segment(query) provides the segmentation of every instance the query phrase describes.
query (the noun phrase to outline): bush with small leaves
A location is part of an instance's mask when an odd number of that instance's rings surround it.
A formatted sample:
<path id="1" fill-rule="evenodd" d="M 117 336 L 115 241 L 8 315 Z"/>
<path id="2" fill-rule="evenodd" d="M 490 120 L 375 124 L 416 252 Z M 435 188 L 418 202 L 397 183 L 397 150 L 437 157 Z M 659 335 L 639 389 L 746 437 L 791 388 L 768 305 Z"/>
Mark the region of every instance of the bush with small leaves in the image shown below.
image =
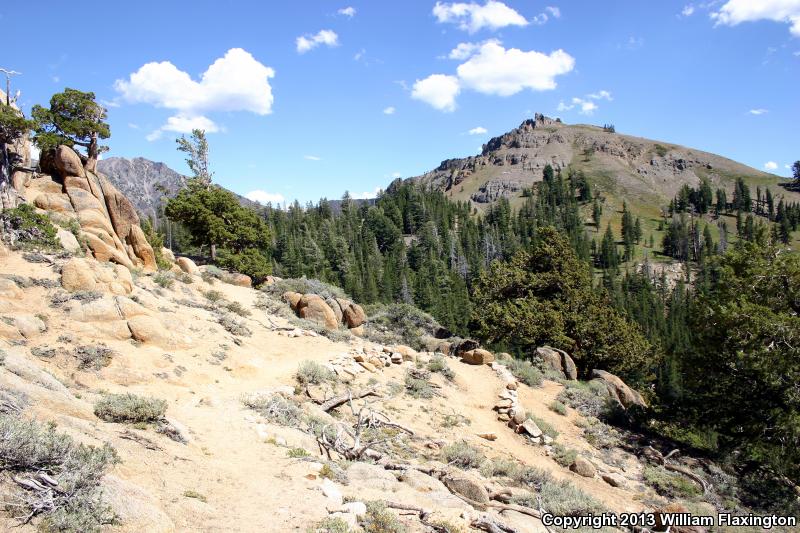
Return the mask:
<path id="1" fill-rule="evenodd" d="M 181 272 L 175 276 L 175 280 L 176 279 L 182 283 L 187 284 L 191 284 L 194 282 L 194 278 L 189 274 L 185 272 Z"/>
<path id="2" fill-rule="evenodd" d="M 76 443 L 70 436 L 56 432 L 55 425 L 43 425 L 35 421 L 19 417 L 0 415 L 0 470 L 6 470 L 24 477 L 47 474 L 57 483 L 58 491 L 34 491 L 20 490 L 14 494 L 14 506 L 8 508 L 18 510 L 14 514 L 18 517 L 40 514 L 42 518 L 38 525 L 41 531 L 82 532 L 95 533 L 100 531 L 102 525 L 111 523 L 114 515 L 109 506 L 104 502 L 100 482 L 108 468 L 119 461 L 114 449 L 107 444 L 99 448 Z"/>
<path id="3" fill-rule="evenodd" d="M 75 356 L 78 361 L 78 365 L 79 369 L 84 370 L 93 369 L 98 370 L 109 365 L 116 352 L 104 345 L 82 345 L 75 348 Z"/>
<path id="4" fill-rule="evenodd" d="M 220 301 L 224 300 L 224 295 L 220 291 L 214 290 L 210 290 L 206 292 L 205 291 L 204 296 L 212 303 L 216 303 Z"/>
<path id="5" fill-rule="evenodd" d="M 552 482 L 553 478 L 549 472 L 543 469 L 536 467 L 527 466 L 518 469 L 511 478 L 518 484 L 532 488 L 539 492 L 546 483 Z"/>
<path id="6" fill-rule="evenodd" d="M 227 314 L 222 314 L 218 319 L 219 324 L 228 332 L 236 336 L 241 336 L 248 337 L 252 335 L 252 332 L 243 322 L 236 319 L 232 316 Z"/>
<path id="7" fill-rule="evenodd" d="M 348 524 L 342 519 L 338 517 L 326 517 L 326 518 L 307 528 L 307 533 L 352 533 L 352 531 Z"/>
<path id="8" fill-rule="evenodd" d="M 575 516 L 583 516 L 591 514 L 598 514 L 606 511 L 603 505 L 568 481 L 551 481 L 544 484 L 540 490 L 539 494 L 542 499 L 542 505 L 544 509 L 554 515 Z"/>
<path id="9" fill-rule="evenodd" d="M 100 419 L 110 422 L 141 423 L 155 422 L 163 418 L 167 407 L 167 402 L 161 399 L 138 396 L 131 393 L 122 394 L 108 394 L 94 404 L 94 414 Z"/>
<path id="10" fill-rule="evenodd" d="M 567 416 L 567 410 L 565 405 L 559 401 L 555 400 L 548 405 L 550 410 L 559 414 L 563 416 Z"/>
<path id="11" fill-rule="evenodd" d="M 429 399 L 435 397 L 435 391 L 429 380 L 431 374 L 427 370 L 419 369 L 409 369 L 406 374 L 404 383 L 407 394 L 414 398 L 421 399 Z"/>
<path id="12" fill-rule="evenodd" d="M 183 496 L 188 498 L 195 499 L 196 499 L 205 503 L 207 500 L 206 496 L 201 493 L 198 492 L 193 490 L 188 490 L 184 491 Z"/>
<path id="13" fill-rule="evenodd" d="M 568 467 L 574 463 L 578 455 L 576 450 L 564 446 L 557 443 L 553 445 L 553 452 L 552 456 L 554 460 L 562 466 Z"/>
<path id="14" fill-rule="evenodd" d="M 224 305 L 225 309 L 229 311 L 242 317 L 248 317 L 252 314 L 250 310 L 246 308 L 239 302 L 231 302 Z"/>
<path id="15" fill-rule="evenodd" d="M 287 450 L 287 456 L 291 458 L 300 458 L 309 457 L 309 452 L 303 448 L 299 447 L 292 447 Z"/>
<path id="16" fill-rule="evenodd" d="M 385 503 L 381 501 L 370 501 L 366 502 L 367 512 L 362 519 L 360 524 L 363 529 L 364 533 L 406 533 L 407 529 L 399 520 L 395 514 L 387 508 Z"/>
<path id="17" fill-rule="evenodd" d="M 643 472 L 643 476 L 646 483 L 652 487 L 663 496 L 671 498 L 690 498 L 698 495 L 701 489 L 695 483 L 679 474 L 671 472 L 660 466 L 655 466 L 647 465 Z"/>
<path id="18" fill-rule="evenodd" d="M 436 354 L 430 359 L 427 365 L 427 369 L 428 371 L 440 374 L 448 380 L 451 381 L 455 378 L 455 374 L 449 366 L 444 356 Z"/>
<path id="19" fill-rule="evenodd" d="M 247 407 L 254 410 L 266 418 L 269 422 L 284 426 L 295 427 L 300 427 L 304 421 L 304 417 L 302 409 L 295 403 L 282 395 L 275 393 L 251 393 L 242 397 L 242 403 Z"/>
<path id="20" fill-rule="evenodd" d="M 481 451 L 464 441 L 458 441 L 446 446 L 441 450 L 441 454 L 443 462 L 456 466 L 463 469 L 475 468 L 479 468 L 486 458 Z"/>
<path id="21" fill-rule="evenodd" d="M 163 288 L 169 288 L 173 285 L 175 277 L 171 272 L 165 271 L 160 271 L 153 276 L 153 281 L 158 285 Z"/>
<path id="22" fill-rule="evenodd" d="M 316 362 L 307 360 L 301 362 L 295 375 L 296 380 L 302 385 L 319 385 L 328 382 L 336 381 L 336 374 L 326 367 Z"/>
<path id="23" fill-rule="evenodd" d="M 608 392 L 604 384 L 597 381 L 584 382 L 576 381 L 568 381 L 564 383 L 565 387 L 561 392 L 556 399 L 562 403 L 570 406 L 585 416 L 593 416 L 599 418 L 603 418 L 610 412 Z"/>
<path id="24" fill-rule="evenodd" d="M 533 365 L 530 361 L 517 359 L 511 359 L 505 362 L 505 363 L 511 373 L 521 382 L 529 386 L 534 387 L 540 386 L 542 384 L 543 376 L 541 371 Z"/>
<path id="25" fill-rule="evenodd" d="M 520 466 L 515 461 L 502 458 L 496 458 L 486 462 L 481 466 L 480 471 L 484 477 L 490 478 L 493 477 L 506 477 L 514 479 Z"/>

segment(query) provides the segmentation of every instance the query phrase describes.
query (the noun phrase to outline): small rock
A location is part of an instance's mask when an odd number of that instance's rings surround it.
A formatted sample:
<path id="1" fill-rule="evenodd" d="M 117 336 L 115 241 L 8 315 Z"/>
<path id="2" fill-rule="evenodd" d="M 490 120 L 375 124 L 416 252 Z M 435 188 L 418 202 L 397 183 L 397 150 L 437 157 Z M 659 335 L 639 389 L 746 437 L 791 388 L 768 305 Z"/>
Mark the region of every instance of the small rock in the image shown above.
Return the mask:
<path id="1" fill-rule="evenodd" d="M 540 437 L 544 434 L 534 421 L 530 419 L 526 419 L 522 424 L 522 427 L 531 437 L 536 438 Z"/>
<path id="2" fill-rule="evenodd" d="M 511 382 L 507 382 L 506 387 L 508 390 L 512 390 L 516 391 L 517 389 L 517 382 L 515 381 Z"/>
<path id="3" fill-rule="evenodd" d="M 593 464 L 589 461 L 583 457 L 578 456 L 570 467 L 570 470 L 574 472 L 583 477 L 591 478 L 595 476 L 596 470 Z"/>
<path id="4" fill-rule="evenodd" d="M 493 432 L 486 432 L 482 433 L 477 433 L 476 435 L 481 438 L 486 439 L 484 440 L 495 441 L 497 438 L 497 434 Z"/>
<path id="5" fill-rule="evenodd" d="M 350 513 L 356 516 L 364 516 L 367 511 L 366 505 L 362 502 L 355 501 L 346 503 L 342 506 L 342 511 L 345 512 Z"/>
<path id="6" fill-rule="evenodd" d="M 359 365 L 368 371 L 374 374 L 377 370 L 375 366 L 368 362 L 359 362 Z"/>
<path id="7" fill-rule="evenodd" d="M 602 478 L 605 482 L 614 487 L 624 487 L 626 483 L 624 476 L 616 473 L 602 473 Z"/>

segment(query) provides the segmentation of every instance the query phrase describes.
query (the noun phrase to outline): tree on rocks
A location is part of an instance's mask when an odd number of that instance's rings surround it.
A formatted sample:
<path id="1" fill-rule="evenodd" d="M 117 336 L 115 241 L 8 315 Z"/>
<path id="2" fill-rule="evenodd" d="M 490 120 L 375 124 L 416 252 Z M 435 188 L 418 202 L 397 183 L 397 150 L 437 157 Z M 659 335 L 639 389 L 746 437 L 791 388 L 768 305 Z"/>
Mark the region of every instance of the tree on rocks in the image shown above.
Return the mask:
<path id="1" fill-rule="evenodd" d="M 110 126 L 104 121 L 107 117 L 106 109 L 96 102 L 94 93 L 67 88 L 64 92 L 55 94 L 51 97 L 49 110 L 36 104 L 32 109 L 32 116 L 35 123 L 35 142 L 43 152 L 54 151 L 58 145 L 65 145 L 74 148 L 80 146 L 86 150 L 84 165 L 87 171 L 95 172 L 98 158 L 101 153 L 108 150 L 108 146 L 100 146 L 99 141 L 110 137 Z"/>
<path id="2" fill-rule="evenodd" d="M 4 103 L 0 103 L 0 149 L 2 152 L 0 155 L 0 195 L 10 184 L 10 180 L 14 164 L 14 155 L 8 151 L 8 145 L 13 143 L 25 135 L 33 126 L 33 122 L 29 120 L 25 119 L 21 111 L 10 105 Z"/>

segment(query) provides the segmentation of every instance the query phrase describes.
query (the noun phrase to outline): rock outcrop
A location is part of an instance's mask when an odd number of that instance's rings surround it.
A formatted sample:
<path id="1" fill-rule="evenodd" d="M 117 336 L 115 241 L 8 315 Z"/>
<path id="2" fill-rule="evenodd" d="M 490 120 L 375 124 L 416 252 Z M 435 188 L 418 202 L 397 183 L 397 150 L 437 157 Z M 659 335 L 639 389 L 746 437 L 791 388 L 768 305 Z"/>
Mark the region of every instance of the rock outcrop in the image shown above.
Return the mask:
<path id="1" fill-rule="evenodd" d="M 612 400 L 616 401 L 620 405 L 626 409 L 632 406 L 647 407 L 647 404 L 641 394 L 631 388 L 621 379 L 618 376 L 603 370 L 596 369 L 592 371 L 592 378 L 602 383 L 607 389 Z"/>
<path id="2" fill-rule="evenodd" d="M 139 218 L 133 205 L 103 174 L 86 171 L 79 156 L 73 149 L 62 145 L 56 149 L 52 162 L 53 175 L 41 175 L 32 179 L 19 181 L 19 194 L 38 208 L 48 212 L 57 221 L 66 222 L 74 220 L 80 225 L 79 237 L 98 260 L 112 262 L 131 268 L 139 267 L 149 271 L 156 270 L 155 255 L 139 224 Z"/>
<path id="3" fill-rule="evenodd" d="M 564 351 L 547 346 L 536 348 L 535 355 L 540 361 L 543 367 L 552 369 L 566 379 L 573 380 L 577 380 L 577 368 L 571 356 Z"/>
<path id="4" fill-rule="evenodd" d="M 325 299 L 318 295 L 309 293 L 304 295 L 296 292 L 288 291 L 282 295 L 282 299 L 286 302 L 299 317 L 315 322 L 329 329 L 336 329 L 341 325 L 345 325 L 355 336 L 364 336 L 364 325 L 367 319 L 366 314 L 361 306 L 349 300 L 340 298 L 331 298 Z"/>

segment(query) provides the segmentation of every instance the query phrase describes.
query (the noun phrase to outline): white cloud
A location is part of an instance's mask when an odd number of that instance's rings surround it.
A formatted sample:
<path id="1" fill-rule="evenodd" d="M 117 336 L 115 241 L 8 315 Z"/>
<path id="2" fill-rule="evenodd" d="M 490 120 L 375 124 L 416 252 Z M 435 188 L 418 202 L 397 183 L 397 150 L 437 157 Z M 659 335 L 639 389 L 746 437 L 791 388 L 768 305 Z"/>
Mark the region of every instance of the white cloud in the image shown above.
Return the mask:
<path id="1" fill-rule="evenodd" d="M 560 10 L 558 7 L 554 6 L 547 6 L 545 9 L 546 12 L 550 14 L 553 18 L 560 18 L 561 14 Z"/>
<path id="2" fill-rule="evenodd" d="M 758 108 L 756 109 L 750 109 L 748 113 L 752 115 L 760 115 L 768 113 L 768 109 Z"/>
<path id="3" fill-rule="evenodd" d="M 140 127 L 139 125 L 135 123 L 130 122 L 127 124 L 129 128 L 137 130 L 141 128 Z"/>
<path id="4" fill-rule="evenodd" d="M 466 59 L 472 55 L 480 46 L 479 44 L 475 43 L 459 43 L 456 48 L 452 49 L 447 58 L 458 60 L 462 60 Z"/>
<path id="5" fill-rule="evenodd" d="M 305 155 L 302 157 L 306 160 L 315 161 L 320 161 L 321 159 L 321 157 L 313 155 Z"/>
<path id="6" fill-rule="evenodd" d="M 223 57 L 215 60 L 201 76 L 199 81 L 194 81 L 187 72 L 180 70 L 168 61 L 147 63 L 131 74 L 127 80 L 116 80 L 114 86 L 124 100 L 130 103 L 144 103 L 177 111 L 176 115 L 170 117 L 162 127 L 147 136 L 148 140 L 160 139 L 162 131 L 189 132 L 194 126 L 212 133 L 220 130 L 213 121 L 202 114 L 209 112 L 224 112 L 245 111 L 263 115 L 271 113 L 274 99 L 269 81 L 275 74 L 273 69 L 260 63 L 248 52 L 240 48 L 232 48 Z"/>
<path id="7" fill-rule="evenodd" d="M 473 33 L 485 28 L 494 30 L 508 26 L 526 26 L 529 22 L 515 10 L 500 2 L 493 0 L 489 0 L 482 6 L 476 3 L 447 3 L 437 2 L 433 9 L 433 14 L 439 23 L 450 23 L 457 24 L 460 29 Z"/>
<path id="8" fill-rule="evenodd" d="M 337 11 L 338 14 L 349 17 L 350 18 L 354 17 L 357 11 L 354 7 L 350 6 L 344 8 L 342 8 Z"/>
<path id="9" fill-rule="evenodd" d="M 384 114 L 389 115 L 395 114 L 396 110 L 396 108 L 392 106 L 388 106 L 390 107 L 386 107 L 383 111 Z"/>
<path id="10" fill-rule="evenodd" d="M 778 164 L 773 161 L 769 161 L 764 164 L 764 168 L 767 170 L 775 170 L 778 168 Z"/>
<path id="11" fill-rule="evenodd" d="M 685 5 L 681 12 L 681 16 L 688 17 L 694 14 L 695 10 L 695 7 L 691 4 Z"/>
<path id="12" fill-rule="evenodd" d="M 333 30 L 322 30 L 314 35 L 309 34 L 296 38 L 296 48 L 298 53 L 302 54 L 311 50 L 320 45 L 331 47 L 338 45 L 338 36 Z"/>
<path id="13" fill-rule="evenodd" d="M 548 54 L 535 51 L 525 52 L 516 48 L 504 49 L 500 42 L 493 41 L 482 44 L 479 51 L 456 69 L 463 86 L 485 94 L 493 94 L 501 96 L 510 96 L 527 88 L 536 91 L 550 90 L 556 88 L 555 77 L 570 72 L 574 67 L 575 61 L 572 56 L 560 49 Z"/>
<path id="14" fill-rule="evenodd" d="M 358 61 L 362 59 L 365 55 L 366 54 L 366 50 L 363 48 L 360 50 L 355 54 L 354 55 L 353 59 L 356 61 Z"/>
<path id="15" fill-rule="evenodd" d="M 164 132 L 189 133 L 195 129 L 203 130 L 208 133 L 214 133 L 220 131 L 220 128 L 211 120 L 204 116 L 195 116 L 177 115 L 168 118 L 166 123 L 146 136 L 146 140 L 153 141 L 160 139 Z"/>
<path id="16" fill-rule="evenodd" d="M 715 21 L 715 25 L 723 25 L 734 26 L 744 22 L 749 22 L 763 20 L 768 20 L 787 23 L 791 24 L 790 31 L 793 35 L 800 37 L 800 0 L 728 0 L 718 11 L 711 13 L 711 18 Z"/>
<path id="17" fill-rule="evenodd" d="M 488 130 L 486 128 L 482 127 L 479 126 L 471 129 L 468 131 L 469 135 L 481 135 L 486 134 Z"/>
<path id="18" fill-rule="evenodd" d="M 604 99 L 609 101 L 613 100 L 612 96 L 610 92 L 605 90 L 601 90 L 596 93 L 592 93 L 587 96 L 588 98 L 598 100 Z"/>
<path id="19" fill-rule="evenodd" d="M 252 190 L 254 191 L 247 192 L 244 196 L 248 199 L 259 203 L 265 205 L 269 203 L 277 204 L 285 202 L 285 198 L 282 194 L 278 193 L 269 193 L 265 191 L 261 190 Z"/>
<path id="20" fill-rule="evenodd" d="M 455 110 L 456 104 L 455 100 L 461 89 L 458 78 L 454 76 L 439 74 L 433 74 L 422 80 L 416 80 L 412 89 L 412 98 L 425 102 L 439 110 L 447 112 L 451 112 Z"/>
<path id="21" fill-rule="evenodd" d="M 354 199 L 371 199 L 376 198 L 383 188 L 377 187 L 372 191 L 367 191 L 360 193 L 354 193 L 350 195 Z"/>

